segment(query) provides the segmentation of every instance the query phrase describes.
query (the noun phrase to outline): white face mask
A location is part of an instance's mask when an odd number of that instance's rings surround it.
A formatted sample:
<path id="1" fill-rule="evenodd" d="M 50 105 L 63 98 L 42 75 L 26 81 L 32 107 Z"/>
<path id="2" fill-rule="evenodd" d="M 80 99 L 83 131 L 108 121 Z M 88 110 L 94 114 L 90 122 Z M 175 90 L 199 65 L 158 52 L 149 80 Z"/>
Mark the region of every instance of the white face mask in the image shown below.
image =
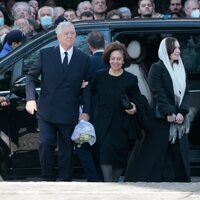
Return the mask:
<path id="1" fill-rule="evenodd" d="M 198 9 L 196 9 L 191 12 L 191 17 L 194 18 L 200 18 L 200 10 Z"/>
<path id="2" fill-rule="evenodd" d="M 46 28 L 50 27 L 50 25 L 51 27 L 53 23 L 52 18 L 51 16 L 46 16 L 48 15 L 41 17 L 41 22 L 42 26 L 44 26 Z"/>
<path id="3" fill-rule="evenodd" d="M 0 26 L 3 26 L 4 24 L 4 18 L 0 17 Z"/>

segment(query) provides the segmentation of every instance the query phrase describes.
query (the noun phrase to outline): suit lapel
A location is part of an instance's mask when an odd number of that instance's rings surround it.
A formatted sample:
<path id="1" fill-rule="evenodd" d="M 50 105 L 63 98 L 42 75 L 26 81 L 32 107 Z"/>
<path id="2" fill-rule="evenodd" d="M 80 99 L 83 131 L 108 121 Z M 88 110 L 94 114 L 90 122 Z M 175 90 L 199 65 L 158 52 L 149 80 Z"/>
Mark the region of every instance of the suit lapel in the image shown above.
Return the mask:
<path id="1" fill-rule="evenodd" d="M 55 68 L 56 66 L 56 70 L 60 76 L 61 73 L 62 75 L 63 73 L 63 66 L 61 61 L 61 57 L 60 53 L 59 46 L 56 46 L 53 50 L 53 55 L 52 55 L 54 59 L 53 58 L 54 64 Z"/>
<path id="2" fill-rule="evenodd" d="M 63 80 L 65 75 L 63 65 L 61 59 L 60 51 L 59 46 L 57 46 L 53 49 L 52 53 L 53 54 L 49 56 L 51 56 L 55 59 L 51 59 L 53 60 L 54 73 L 56 73 L 57 79 L 53 81 L 55 81 L 57 80 L 57 84 L 55 84 L 55 88 L 57 88 Z"/>
<path id="3" fill-rule="evenodd" d="M 79 56 L 75 47 L 73 50 L 73 53 L 71 59 L 69 63 L 69 69 L 73 67 L 73 68 L 76 67 L 79 60 L 78 56 Z"/>
<path id="4" fill-rule="evenodd" d="M 79 69 L 74 69 L 78 67 L 79 57 L 79 56 L 76 49 L 74 47 L 73 52 L 70 62 L 69 63 L 69 64 L 65 70 L 64 69 L 62 63 L 61 64 L 63 70 L 60 71 L 62 71 L 62 75 L 59 77 L 61 77 L 59 82 L 57 86 L 58 88 L 61 83 L 62 85 L 62 83 L 66 77 L 67 76 L 73 75 L 72 74 L 71 72 L 72 70 L 75 71 Z M 60 55 L 60 50 L 59 53 Z"/>

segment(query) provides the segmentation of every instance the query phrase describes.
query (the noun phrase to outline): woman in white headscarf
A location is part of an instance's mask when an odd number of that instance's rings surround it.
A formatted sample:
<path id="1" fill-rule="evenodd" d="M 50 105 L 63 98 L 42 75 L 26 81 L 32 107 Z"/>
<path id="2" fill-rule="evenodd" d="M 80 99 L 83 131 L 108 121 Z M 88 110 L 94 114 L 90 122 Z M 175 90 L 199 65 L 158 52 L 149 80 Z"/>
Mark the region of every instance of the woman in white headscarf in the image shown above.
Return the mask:
<path id="1" fill-rule="evenodd" d="M 180 55 L 180 45 L 176 38 L 169 37 L 162 40 L 159 47 L 158 54 L 160 60 L 152 65 L 148 76 L 150 89 L 151 89 L 153 97 L 153 108 L 155 123 L 153 127 L 153 124 L 151 134 L 146 134 L 140 153 L 132 153 L 127 170 L 125 178 L 125 181 L 164 181 L 189 182 L 190 180 L 189 151 L 187 133 L 189 132 L 189 122 L 187 114 L 189 110 L 188 95 L 185 70 Z"/>

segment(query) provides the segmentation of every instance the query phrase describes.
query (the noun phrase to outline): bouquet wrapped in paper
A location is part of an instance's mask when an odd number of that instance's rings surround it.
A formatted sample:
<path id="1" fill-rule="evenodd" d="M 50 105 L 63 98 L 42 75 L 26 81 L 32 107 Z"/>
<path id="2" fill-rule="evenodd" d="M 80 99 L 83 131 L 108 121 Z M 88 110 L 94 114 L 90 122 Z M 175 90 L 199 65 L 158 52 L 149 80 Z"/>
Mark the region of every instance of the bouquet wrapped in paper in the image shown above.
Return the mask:
<path id="1" fill-rule="evenodd" d="M 71 137 L 72 141 L 74 141 L 77 145 L 77 147 L 81 147 L 82 144 L 86 142 L 87 142 L 91 145 L 93 145 L 96 141 L 96 136 L 94 126 L 89 122 L 82 120 L 76 125 L 76 126 L 73 132 Z"/>

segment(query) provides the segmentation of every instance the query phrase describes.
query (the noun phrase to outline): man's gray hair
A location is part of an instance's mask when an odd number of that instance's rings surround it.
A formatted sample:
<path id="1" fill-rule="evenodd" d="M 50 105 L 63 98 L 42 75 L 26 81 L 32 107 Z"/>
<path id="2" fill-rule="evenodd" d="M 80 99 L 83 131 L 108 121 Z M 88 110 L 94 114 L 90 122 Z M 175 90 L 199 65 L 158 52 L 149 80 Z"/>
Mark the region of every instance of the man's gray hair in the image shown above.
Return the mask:
<path id="1" fill-rule="evenodd" d="M 30 6 L 27 2 L 23 1 L 19 1 L 21 2 L 17 2 L 13 5 L 12 10 L 12 15 L 15 19 L 16 13 L 16 9 L 19 5 L 23 5 L 27 10 L 30 16 L 31 14 L 31 10 Z"/>
<path id="2" fill-rule="evenodd" d="M 48 6 L 45 6 L 41 7 L 38 11 L 38 17 L 40 20 L 41 16 L 41 11 L 43 8 L 47 8 L 51 11 L 51 15 L 53 18 L 54 14 L 54 9 L 52 7 Z"/>
<path id="3" fill-rule="evenodd" d="M 73 27 L 75 32 L 75 27 L 74 26 L 71 22 L 67 21 L 65 21 L 60 23 L 59 23 L 56 28 L 55 30 L 56 34 L 61 34 L 63 29 L 69 27 Z"/>
<path id="4" fill-rule="evenodd" d="M 188 9 L 187 8 L 190 2 L 200 3 L 197 1 L 199 0 L 186 0 L 184 4 L 184 9 Z"/>
<path id="5" fill-rule="evenodd" d="M 127 7 L 122 7 L 118 8 L 118 11 L 122 13 L 128 13 L 128 14 L 131 18 L 131 12 L 129 8 Z"/>
<path id="6" fill-rule="evenodd" d="M 89 1 L 83 1 L 79 3 L 77 7 L 77 10 L 80 10 L 83 5 L 86 4 L 90 4 L 91 6 L 91 2 Z"/>

